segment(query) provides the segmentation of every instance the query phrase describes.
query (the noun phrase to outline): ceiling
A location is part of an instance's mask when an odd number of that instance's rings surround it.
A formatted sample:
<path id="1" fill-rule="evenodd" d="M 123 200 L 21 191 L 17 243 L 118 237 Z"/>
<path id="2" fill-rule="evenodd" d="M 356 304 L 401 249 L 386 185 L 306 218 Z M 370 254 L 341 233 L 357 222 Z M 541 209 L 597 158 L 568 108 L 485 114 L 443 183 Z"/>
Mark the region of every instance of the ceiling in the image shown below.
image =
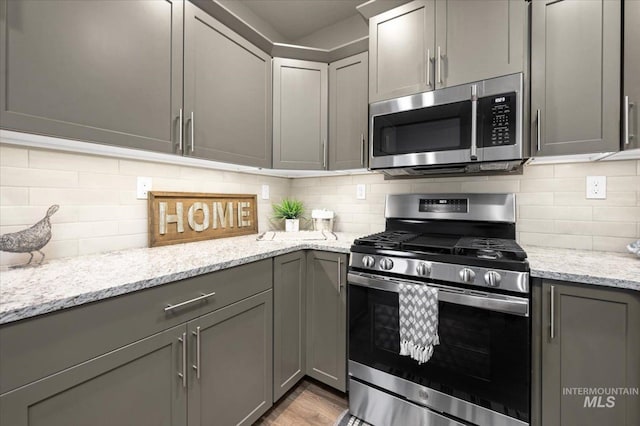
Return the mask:
<path id="1" fill-rule="evenodd" d="M 279 33 L 287 39 L 293 41 L 300 39 L 321 29 L 358 14 L 356 6 L 367 0 L 238 0 L 255 14 L 268 23 Z"/>

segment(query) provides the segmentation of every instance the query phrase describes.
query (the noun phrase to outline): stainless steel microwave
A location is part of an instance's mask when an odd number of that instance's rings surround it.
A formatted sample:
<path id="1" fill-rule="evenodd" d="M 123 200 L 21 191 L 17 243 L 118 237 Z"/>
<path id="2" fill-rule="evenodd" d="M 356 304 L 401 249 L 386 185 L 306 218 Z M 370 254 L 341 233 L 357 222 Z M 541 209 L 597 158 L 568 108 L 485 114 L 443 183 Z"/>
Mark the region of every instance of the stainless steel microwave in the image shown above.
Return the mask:
<path id="1" fill-rule="evenodd" d="M 511 171 L 518 168 L 526 158 L 529 152 L 524 145 L 523 130 L 523 73 L 518 73 L 492 79 L 417 94 L 370 104 L 370 162 L 369 169 L 382 171 L 391 176 L 502 171 Z"/>

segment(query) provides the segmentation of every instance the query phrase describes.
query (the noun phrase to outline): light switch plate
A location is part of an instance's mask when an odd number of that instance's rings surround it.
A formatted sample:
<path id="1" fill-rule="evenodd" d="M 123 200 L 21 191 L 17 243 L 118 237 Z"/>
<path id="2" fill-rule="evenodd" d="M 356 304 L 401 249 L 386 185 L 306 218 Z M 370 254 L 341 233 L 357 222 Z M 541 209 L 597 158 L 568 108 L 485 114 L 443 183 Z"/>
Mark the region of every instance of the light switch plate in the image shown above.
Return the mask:
<path id="1" fill-rule="evenodd" d="M 356 198 L 362 200 L 366 199 L 366 185 L 364 184 L 357 184 L 356 189 Z"/>
<path id="2" fill-rule="evenodd" d="M 586 199 L 606 199 L 606 176 L 586 176 Z"/>
<path id="3" fill-rule="evenodd" d="M 137 177 L 137 188 L 136 195 L 137 199 L 148 199 L 148 193 L 151 189 L 152 185 L 152 177 Z"/>
<path id="4" fill-rule="evenodd" d="M 269 185 L 265 184 L 263 184 L 262 187 L 262 191 L 261 198 L 264 200 L 268 200 L 270 197 L 270 190 Z"/>

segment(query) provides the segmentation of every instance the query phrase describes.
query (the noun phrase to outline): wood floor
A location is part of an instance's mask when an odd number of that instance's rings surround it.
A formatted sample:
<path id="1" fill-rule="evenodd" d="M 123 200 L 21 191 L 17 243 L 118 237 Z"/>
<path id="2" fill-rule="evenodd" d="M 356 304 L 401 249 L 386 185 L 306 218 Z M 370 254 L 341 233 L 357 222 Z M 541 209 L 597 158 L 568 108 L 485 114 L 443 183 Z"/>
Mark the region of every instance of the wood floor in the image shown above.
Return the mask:
<path id="1" fill-rule="evenodd" d="M 348 406 L 346 395 L 325 386 L 313 380 L 305 378 L 293 389 L 257 421 L 254 425 L 264 426 L 268 425 L 283 426 L 332 426 L 337 419 Z"/>

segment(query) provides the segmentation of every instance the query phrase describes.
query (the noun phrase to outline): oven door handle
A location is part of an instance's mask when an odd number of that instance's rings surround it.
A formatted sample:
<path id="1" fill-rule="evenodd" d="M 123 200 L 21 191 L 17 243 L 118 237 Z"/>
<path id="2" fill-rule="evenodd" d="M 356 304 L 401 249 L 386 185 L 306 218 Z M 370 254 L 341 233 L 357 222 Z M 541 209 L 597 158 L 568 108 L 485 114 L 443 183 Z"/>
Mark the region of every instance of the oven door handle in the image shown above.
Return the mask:
<path id="1" fill-rule="evenodd" d="M 429 283 L 407 280 L 403 282 L 421 285 L 426 285 L 432 288 L 438 289 L 438 300 L 444 302 L 473 307 L 481 309 L 504 313 L 525 317 L 529 317 L 529 300 L 525 298 L 487 293 L 477 294 L 470 293 L 465 290 Z M 382 279 L 366 274 L 348 273 L 348 284 L 371 288 L 384 291 L 398 293 L 401 281 L 389 279 Z"/>

